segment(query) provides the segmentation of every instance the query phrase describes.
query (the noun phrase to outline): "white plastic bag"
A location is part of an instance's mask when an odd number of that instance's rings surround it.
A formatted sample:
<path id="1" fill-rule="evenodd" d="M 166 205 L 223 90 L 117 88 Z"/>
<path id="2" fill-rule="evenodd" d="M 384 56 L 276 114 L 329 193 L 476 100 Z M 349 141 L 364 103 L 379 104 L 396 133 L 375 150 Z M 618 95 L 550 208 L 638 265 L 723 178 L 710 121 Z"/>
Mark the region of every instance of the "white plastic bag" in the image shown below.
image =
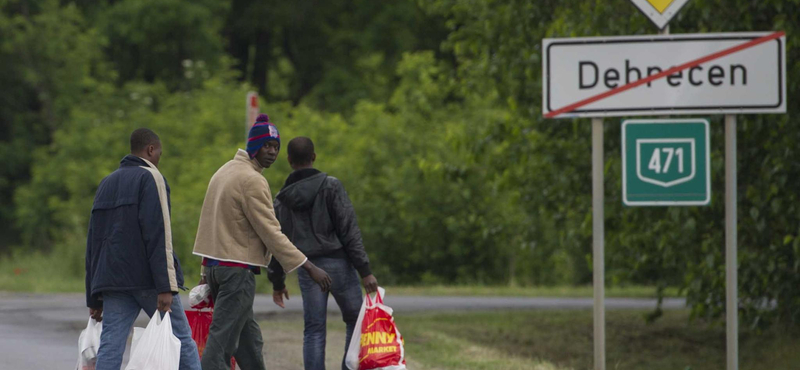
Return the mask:
<path id="1" fill-rule="evenodd" d="M 165 314 L 162 320 L 160 312 L 156 311 L 145 329 L 139 334 L 135 329 L 131 350 L 130 361 L 124 370 L 177 370 L 179 366 L 181 342 L 173 334 L 169 313 Z"/>
<path id="2" fill-rule="evenodd" d="M 76 367 L 77 370 L 94 370 L 96 363 L 102 329 L 102 324 L 90 317 L 86 328 L 81 333 L 79 337 L 79 352 L 78 361 Z"/>
<path id="3" fill-rule="evenodd" d="M 192 289 L 189 294 L 189 299 L 190 307 L 197 309 L 199 309 L 211 307 L 211 290 L 209 284 L 201 284 Z"/>
<path id="4" fill-rule="evenodd" d="M 138 327 L 134 327 L 133 329 L 130 353 L 132 354 L 135 350 L 138 344 L 140 339 L 144 332 L 145 328 Z"/>
<path id="5" fill-rule="evenodd" d="M 359 357 L 360 348 L 361 330 L 365 313 L 367 306 L 367 297 L 365 296 L 362 303 L 358 317 L 345 357 L 345 365 L 351 370 L 358 370 L 359 366 Z M 379 287 L 376 296 L 382 293 L 383 289 Z"/>

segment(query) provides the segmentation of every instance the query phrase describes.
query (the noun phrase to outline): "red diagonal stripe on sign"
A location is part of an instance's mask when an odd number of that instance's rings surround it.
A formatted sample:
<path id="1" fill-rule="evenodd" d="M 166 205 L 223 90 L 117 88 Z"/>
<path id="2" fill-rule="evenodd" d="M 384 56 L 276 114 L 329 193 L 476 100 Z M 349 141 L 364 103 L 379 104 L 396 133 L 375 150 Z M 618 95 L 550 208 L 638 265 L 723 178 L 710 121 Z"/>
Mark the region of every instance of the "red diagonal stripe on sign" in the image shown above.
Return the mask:
<path id="1" fill-rule="evenodd" d="M 545 114 L 544 118 L 552 118 L 561 114 L 568 113 L 584 106 L 642 85 L 667 76 L 696 66 L 737 52 L 785 36 L 785 31 L 780 31 L 769 35 L 754 39 L 743 44 L 732 47 L 686 63 L 636 81 L 599 94 Z"/>

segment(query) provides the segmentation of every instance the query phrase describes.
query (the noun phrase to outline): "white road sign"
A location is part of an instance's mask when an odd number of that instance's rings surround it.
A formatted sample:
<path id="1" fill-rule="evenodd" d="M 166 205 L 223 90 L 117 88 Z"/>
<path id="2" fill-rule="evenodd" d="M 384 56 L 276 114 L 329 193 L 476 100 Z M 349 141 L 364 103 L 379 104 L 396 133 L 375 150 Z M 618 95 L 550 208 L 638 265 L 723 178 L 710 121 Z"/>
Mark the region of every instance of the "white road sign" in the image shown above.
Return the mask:
<path id="1" fill-rule="evenodd" d="M 786 113 L 785 60 L 785 36 L 783 32 L 769 33 L 736 33 L 671 35 L 549 39 L 543 41 L 544 58 L 543 67 L 543 115 L 548 118 L 661 115 L 690 114 Z"/>

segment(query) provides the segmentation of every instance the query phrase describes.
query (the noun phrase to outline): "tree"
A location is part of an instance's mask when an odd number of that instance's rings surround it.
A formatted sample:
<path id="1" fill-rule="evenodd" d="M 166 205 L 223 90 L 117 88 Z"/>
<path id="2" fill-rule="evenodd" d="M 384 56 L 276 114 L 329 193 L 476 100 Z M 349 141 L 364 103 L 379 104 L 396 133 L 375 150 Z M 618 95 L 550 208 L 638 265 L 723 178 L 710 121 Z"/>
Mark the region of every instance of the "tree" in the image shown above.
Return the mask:
<path id="1" fill-rule="evenodd" d="M 35 2 L 21 1 L 0 1 L 0 61 L 4 67 L 0 71 L 0 82 L 4 88 L 0 90 L 0 154 L 5 159 L 0 174 L 0 251 L 7 250 L 10 245 L 20 241 L 18 231 L 15 227 L 15 212 L 12 201 L 15 189 L 28 181 L 36 150 L 39 146 L 49 144 L 55 131 L 61 128 L 72 106 L 78 102 L 83 92 L 98 87 L 97 78 L 101 78 L 106 72 L 100 53 L 95 33 L 89 29 L 77 8 L 73 6 L 60 7 L 56 0 Z M 35 233 L 29 233 L 24 242 L 39 244 L 45 240 Z"/>
<path id="2" fill-rule="evenodd" d="M 171 89 L 188 89 L 192 87 L 184 76 L 186 64 L 194 62 L 202 63 L 212 70 L 221 67 L 222 43 L 218 33 L 221 23 L 214 13 L 219 7 L 209 6 L 215 2 L 173 0 L 138 0 L 115 2 L 98 16 L 97 25 L 107 39 L 104 46 L 105 53 L 117 72 L 119 86 L 130 81 L 163 82 Z"/>
<path id="3" fill-rule="evenodd" d="M 397 63 L 405 51 L 436 49 L 446 33 L 441 24 L 422 12 L 412 0 L 387 3 L 361 0 L 355 1 L 310 1 L 298 2 L 233 0 L 222 32 L 228 41 L 227 51 L 236 59 L 236 68 L 240 73 L 240 80 L 249 82 L 270 100 L 289 100 L 296 104 L 303 100 L 315 107 L 329 111 L 350 112 L 359 99 L 385 100 L 391 94 L 391 86 L 385 78 L 393 75 Z"/>

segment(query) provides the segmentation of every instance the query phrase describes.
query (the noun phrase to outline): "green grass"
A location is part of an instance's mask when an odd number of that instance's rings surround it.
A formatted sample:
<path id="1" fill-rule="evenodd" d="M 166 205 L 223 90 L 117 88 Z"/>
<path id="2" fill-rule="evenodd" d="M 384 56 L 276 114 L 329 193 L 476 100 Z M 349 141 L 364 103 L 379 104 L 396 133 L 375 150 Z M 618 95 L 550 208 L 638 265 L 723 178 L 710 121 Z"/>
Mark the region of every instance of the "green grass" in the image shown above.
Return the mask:
<path id="1" fill-rule="evenodd" d="M 441 333 L 436 336 L 435 348 L 431 346 L 430 338 L 412 334 L 411 339 L 402 326 L 400 327 L 406 338 L 406 350 L 409 354 L 406 359 L 408 368 L 416 370 L 435 369 L 487 369 L 510 370 L 567 370 L 547 362 L 522 358 L 512 358 L 506 354 L 493 349 L 472 344 L 468 341 Z M 280 370 L 302 368 L 302 355 L 303 327 L 302 316 L 294 314 L 285 314 L 270 317 L 260 323 L 263 333 L 266 368 Z M 326 368 L 338 368 L 343 355 L 345 327 L 338 314 L 329 314 L 326 349 Z M 410 316 L 410 321 L 417 316 Z"/>
<path id="2" fill-rule="evenodd" d="M 387 287 L 391 294 L 400 295 L 445 296 L 501 296 L 524 297 L 593 297 L 593 286 L 542 286 L 538 287 L 500 286 L 438 286 Z M 606 287 L 605 292 L 607 297 L 651 298 L 655 296 L 656 288 L 647 286 L 619 286 L 615 287 Z M 676 297 L 680 296 L 677 289 L 670 288 L 665 291 L 665 297 Z"/>
<path id="3" fill-rule="evenodd" d="M 20 251 L 10 258 L 0 258 L 0 291 L 44 293 L 64 293 L 69 292 L 82 293 L 84 289 L 84 269 L 82 256 L 68 255 L 59 248 L 52 253 L 44 254 L 23 255 Z M 437 286 L 387 286 L 388 294 L 397 295 L 445 296 L 501 296 L 524 297 L 592 297 L 592 286 L 566 286 L 540 287 L 459 285 L 455 286 L 435 285 Z M 655 296 L 655 288 L 644 286 L 626 286 L 622 287 L 606 287 L 606 297 L 626 297 L 649 298 Z M 272 294 L 272 287 L 266 276 L 266 272 L 257 278 L 257 292 L 264 294 Z M 296 272 L 291 274 L 286 281 L 291 294 L 299 294 Z M 186 275 L 186 286 L 190 288 L 195 286 L 200 277 L 195 274 Z M 666 296 L 678 296 L 677 289 L 667 289 Z M 70 251 L 73 255 L 80 252 Z"/>
<path id="4" fill-rule="evenodd" d="M 588 370 L 593 368 L 593 335 L 592 314 L 591 310 L 562 311 L 543 310 L 539 311 L 504 311 L 477 313 L 395 314 L 396 322 L 405 339 L 409 369 L 466 370 Z M 652 324 L 646 324 L 642 318 L 646 311 L 607 311 L 607 370 L 725 370 L 725 328 L 698 321 L 689 322 L 687 310 L 667 311 L 664 316 Z M 740 335 L 740 370 L 780 370 L 797 369 L 800 362 L 800 335 L 776 329 L 759 334 L 744 330 Z M 301 315 L 278 315 L 261 322 L 266 342 L 265 353 L 278 346 L 286 360 L 282 368 L 296 368 L 301 365 L 302 319 Z M 328 359 L 329 367 L 337 362 L 342 354 L 344 326 L 338 314 L 330 314 L 328 318 Z"/>
<path id="5" fill-rule="evenodd" d="M 8 263 L 0 263 L 0 291 L 43 293 L 80 293 L 84 291 L 84 281 L 82 277 L 75 277 L 61 273 L 62 269 L 52 265 L 56 261 L 47 261 L 40 265 L 27 265 L 23 267 L 16 267 Z M 429 287 L 387 286 L 387 290 L 391 295 L 440 296 L 488 296 L 521 297 L 592 297 L 593 292 L 591 286 L 518 287 L 498 286 L 446 286 L 438 285 Z M 650 298 L 655 297 L 655 288 L 644 286 L 628 286 L 624 287 L 606 287 L 606 297 Z M 257 277 L 257 292 L 263 294 L 272 294 L 272 284 L 264 277 Z M 291 276 L 287 279 L 286 284 L 291 294 L 300 294 L 296 276 Z M 198 280 L 198 276 L 186 276 L 186 287 L 191 288 L 195 286 Z M 669 289 L 665 292 L 667 297 L 679 297 L 677 289 Z"/>
<path id="6" fill-rule="evenodd" d="M 592 311 L 543 311 L 437 314 L 404 316 L 399 312 L 396 320 L 406 340 L 408 356 L 428 368 L 443 369 L 576 369 L 591 369 L 593 360 L 592 323 Z M 725 327 L 710 326 L 702 322 L 688 322 L 688 311 L 669 311 L 653 324 L 646 324 L 642 318 L 644 311 L 607 311 L 607 368 L 611 370 L 637 369 L 660 370 L 706 370 L 725 369 Z M 796 334 L 783 333 L 776 330 L 758 335 L 744 330 L 740 337 L 740 370 L 794 369 L 800 361 L 800 340 Z"/>
<path id="7" fill-rule="evenodd" d="M 452 286 L 437 285 L 433 286 L 386 286 L 388 294 L 410 296 L 481 296 L 526 297 L 593 297 L 593 286 L 563 286 L 543 287 L 477 286 L 458 285 Z M 656 294 L 656 288 L 645 286 L 625 286 L 621 287 L 606 287 L 606 297 L 653 298 Z M 257 279 L 257 292 L 265 294 L 272 294 L 271 284 L 265 279 Z M 287 287 L 291 293 L 299 292 L 297 277 L 293 274 L 286 279 Z M 670 288 L 665 291 L 665 297 L 679 297 L 678 289 Z"/>
<path id="8" fill-rule="evenodd" d="M 56 249 L 53 253 L 44 254 L 39 252 L 25 255 L 19 250 L 11 256 L 0 257 L 0 291 L 43 293 L 85 292 L 84 274 L 84 259 L 70 255 L 62 249 Z"/>
<path id="9" fill-rule="evenodd" d="M 77 279 L 63 279 L 52 273 L 46 273 L 35 277 L 18 277 L 11 274 L 0 274 L 0 291 L 36 293 L 47 293 L 84 292 L 85 288 L 85 281 Z"/>

